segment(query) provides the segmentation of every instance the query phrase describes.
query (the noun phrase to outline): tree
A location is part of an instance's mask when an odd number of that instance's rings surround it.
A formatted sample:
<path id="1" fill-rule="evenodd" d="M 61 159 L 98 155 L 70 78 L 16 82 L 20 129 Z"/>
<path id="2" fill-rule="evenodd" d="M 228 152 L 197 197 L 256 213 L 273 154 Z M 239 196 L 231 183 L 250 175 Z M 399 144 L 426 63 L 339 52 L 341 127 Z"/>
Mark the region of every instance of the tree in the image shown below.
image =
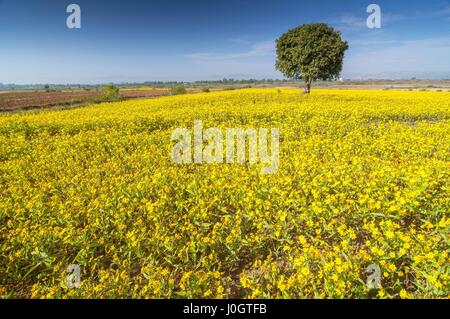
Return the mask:
<path id="1" fill-rule="evenodd" d="M 280 38 L 276 40 L 276 47 L 277 55 L 276 68 L 289 78 L 297 80 L 304 80 L 306 85 L 305 89 L 305 93 L 310 93 L 311 83 L 317 80 L 334 80 L 338 78 L 342 69 L 344 54 L 348 47 L 348 42 L 341 40 L 341 33 L 324 23 L 314 23 L 301 25 L 283 34 Z"/>
<path id="2" fill-rule="evenodd" d="M 183 86 L 177 86 L 172 88 L 171 89 L 171 94 L 173 95 L 177 95 L 186 94 L 187 92 L 186 88 Z"/>
<path id="3" fill-rule="evenodd" d="M 120 92 L 118 87 L 112 84 L 108 84 L 104 86 L 103 90 L 103 94 L 102 96 L 103 100 L 108 101 L 112 101 L 119 100 L 121 97 Z"/>

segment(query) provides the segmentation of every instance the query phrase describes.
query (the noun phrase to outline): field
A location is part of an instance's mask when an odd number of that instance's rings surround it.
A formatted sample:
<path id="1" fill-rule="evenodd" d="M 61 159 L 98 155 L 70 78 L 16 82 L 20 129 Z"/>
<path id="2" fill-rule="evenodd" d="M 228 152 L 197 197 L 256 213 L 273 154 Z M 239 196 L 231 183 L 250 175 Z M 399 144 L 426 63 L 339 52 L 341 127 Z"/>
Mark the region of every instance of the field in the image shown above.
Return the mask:
<path id="1" fill-rule="evenodd" d="M 39 108 L 44 108 L 54 106 L 67 106 L 91 102 L 91 103 L 100 98 L 102 92 L 94 90 L 80 90 L 52 91 L 38 90 L 36 91 L 0 91 L 0 111 L 9 111 Z M 125 89 L 121 91 L 122 97 L 127 99 L 134 98 L 141 98 L 156 97 L 169 94 L 168 90 L 160 89 L 151 90 Z"/>
<path id="2" fill-rule="evenodd" d="M 82 108 L 1 114 L 0 122 L 0 296 L 12 298 L 28 297 L 43 298 L 181 298 L 448 298 L 450 289 L 449 235 L 450 229 L 450 92 L 411 92 L 364 90 L 313 90 L 311 96 L 300 95 L 299 90 L 274 88 L 227 91 L 98 104 Z M 260 175 L 259 164 L 192 164 L 180 165 L 172 162 L 172 131 L 179 127 L 192 128 L 195 119 L 202 119 L 204 127 L 252 127 L 280 128 L 280 168 L 274 175 Z M 66 289 L 66 266 L 77 263 L 81 269 L 81 288 Z M 369 291 L 366 283 L 369 265 L 379 265 L 381 272 L 381 289 Z"/>
<path id="3" fill-rule="evenodd" d="M 18 111 L 53 107 L 57 108 L 79 106 L 102 101 L 102 92 L 101 88 L 78 89 L 63 89 L 59 88 L 47 90 L 40 89 L 32 90 L 33 89 L 0 90 L 0 112 Z M 317 88 L 325 89 L 379 90 L 414 91 L 427 91 L 450 92 L 450 80 L 363 80 L 357 81 L 346 80 L 342 81 L 328 81 L 315 83 Z M 239 82 L 226 84 L 220 83 L 185 83 L 188 93 L 198 93 L 207 88 L 212 92 L 217 91 L 233 89 L 239 89 L 251 87 L 260 88 L 276 88 L 280 87 L 289 88 L 297 88 L 304 85 L 302 82 L 263 81 L 253 83 L 241 84 Z M 170 89 L 172 85 L 165 88 L 149 87 L 150 86 L 133 87 L 127 87 L 126 85 L 120 89 L 121 98 L 126 100 L 130 99 L 160 97 L 171 94 Z"/>
<path id="4" fill-rule="evenodd" d="M 376 80 L 356 81 L 346 80 L 344 81 L 332 82 L 328 82 L 320 83 L 320 87 L 325 88 L 334 88 L 357 89 L 391 90 L 414 91 L 437 91 L 450 92 L 450 80 Z"/>

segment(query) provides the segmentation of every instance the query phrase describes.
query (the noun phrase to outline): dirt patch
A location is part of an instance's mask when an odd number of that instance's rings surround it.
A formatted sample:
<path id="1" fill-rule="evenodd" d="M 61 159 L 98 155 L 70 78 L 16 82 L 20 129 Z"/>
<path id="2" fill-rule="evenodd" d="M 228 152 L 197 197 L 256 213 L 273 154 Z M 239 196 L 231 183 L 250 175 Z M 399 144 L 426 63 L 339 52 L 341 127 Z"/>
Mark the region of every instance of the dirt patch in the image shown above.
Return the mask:
<path id="1" fill-rule="evenodd" d="M 41 108 L 55 106 L 72 105 L 91 102 L 94 103 L 100 101 L 102 92 L 99 90 L 76 90 L 72 91 L 8 91 L 0 92 L 0 111 L 11 111 L 25 109 Z M 170 94 L 167 90 L 159 89 L 153 90 L 121 90 L 120 92 L 122 97 L 126 99 L 156 97 Z"/>

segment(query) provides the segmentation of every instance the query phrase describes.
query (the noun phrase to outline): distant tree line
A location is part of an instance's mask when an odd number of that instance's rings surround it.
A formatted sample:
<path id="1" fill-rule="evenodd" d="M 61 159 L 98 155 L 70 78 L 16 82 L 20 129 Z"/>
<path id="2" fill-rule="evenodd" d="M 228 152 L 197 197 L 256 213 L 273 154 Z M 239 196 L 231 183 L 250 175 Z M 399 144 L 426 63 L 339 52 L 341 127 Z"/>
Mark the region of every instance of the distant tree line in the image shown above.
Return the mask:
<path id="1" fill-rule="evenodd" d="M 132 82 L 114 83 L 120 88 L 134 88 L 143 87 L 166 88 L 173 88 L 181 86 L 188 87 L 220 86 L 227 85 L 249 85 L 268 84 L 285 83 L 292 82 L 292 80 L 282 79 L 241 79 L 225 78 L 221 80 L 199 81 L 188 82 L 188 81 L 156 81 Z M 50 91 L 59 90 L 77 90 L 81 89 L 88 90 L 102 90 L 105 84 L 28 84 L 6 84 L 0 83 L 0 90 L 52 90 Z"/>

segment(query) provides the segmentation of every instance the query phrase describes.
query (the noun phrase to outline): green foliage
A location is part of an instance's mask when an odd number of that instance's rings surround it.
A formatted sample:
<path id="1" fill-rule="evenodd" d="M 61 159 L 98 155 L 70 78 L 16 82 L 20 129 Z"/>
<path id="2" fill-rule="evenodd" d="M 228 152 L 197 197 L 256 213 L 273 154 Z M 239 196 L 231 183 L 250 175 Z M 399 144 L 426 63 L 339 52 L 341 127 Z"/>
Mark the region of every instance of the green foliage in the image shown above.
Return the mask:
<path id="1" fill-rule="evenodd" d="M 202 92 L 209 93 L 210 91 L 211 90 L 207 87 L 203 88 L 202 87 Z"/>
<path id="2" fill-rule="evenodd" d="M 115 101 L 120 99 L 121 97 L 118 87 L 112 84 L 108 84 L 104 86 L 103 90 L 102 99 L 106 101 Z"/>
<path id="3" fill-rule="evenodd" d="M 342 40 L 340 32 L 323 23 L 316 23 L 312 24 L 305 24 L 290 30 L 282 35 L 276 42 L 277 55 L 276 68 L 289 78 L 299 80 L 304 80 L 306 83 L 305 93 L 309 93 L 312 81 L 319 80 L 333 80 L 338 78 L 342 69 L 344 54 L 348 47 L 348 43 Z"/>
<path id="4" fill-rule="evenodd" d="M 171 94 L 173 95 L 177 95 L 186 94 L 187 92 L 186 88 L 183 86 L 177 86 L 172 88 L 171 89 Z"/>

